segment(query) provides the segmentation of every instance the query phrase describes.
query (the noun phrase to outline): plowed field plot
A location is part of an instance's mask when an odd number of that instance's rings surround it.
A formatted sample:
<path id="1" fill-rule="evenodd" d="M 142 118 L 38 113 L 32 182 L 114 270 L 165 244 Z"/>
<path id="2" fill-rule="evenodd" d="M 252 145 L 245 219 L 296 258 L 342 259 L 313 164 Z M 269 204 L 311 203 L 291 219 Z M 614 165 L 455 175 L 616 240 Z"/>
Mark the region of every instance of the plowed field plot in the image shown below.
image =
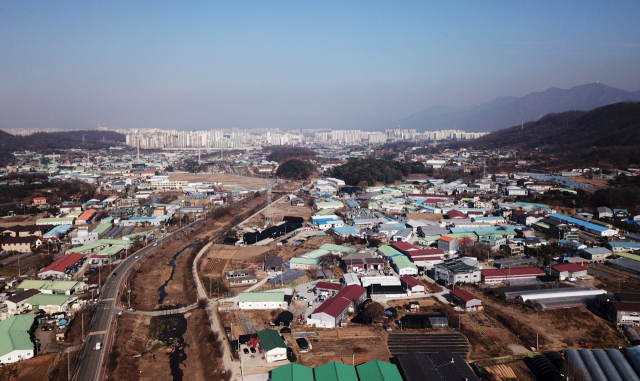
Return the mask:
<path id="1" fill-rule="evenodd" d="M 470 314 L 465 314 L 463 321 L 465 328 L 473 329 L 476 332 L 486 340 L 487 344 L 494 345 L 517 344 L 523 344 L 511 332 L 503 327 L 491 317 L 482 313 L 472 313 Z"/>
<path id="2" fill-rule="evenodd" d="M 206 260 L 204 265 L 203 272 L 206 274 L 218 275 L 222 275 L 227 264 L 228 260 L 224 259 L 215 258 Z"/>
<path id="3" fill-rule="evenodd" d="M 392 356 L 402 355 L 412 351 L 423 353 L 435 353 L 439 351 L 448 351 L 466 356 L 469 351 L 468 345 L 466 340 L 460 333 L 444 333 L 440 334 L 389 334 L 387 344 Z"/>

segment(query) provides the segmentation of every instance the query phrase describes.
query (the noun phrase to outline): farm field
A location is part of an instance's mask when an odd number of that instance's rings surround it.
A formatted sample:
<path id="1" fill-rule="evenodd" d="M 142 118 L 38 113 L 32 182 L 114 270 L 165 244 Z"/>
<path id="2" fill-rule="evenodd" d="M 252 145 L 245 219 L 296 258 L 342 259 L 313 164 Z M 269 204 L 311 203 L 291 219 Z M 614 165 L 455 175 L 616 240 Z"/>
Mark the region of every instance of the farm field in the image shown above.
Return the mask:
<path id="1" fill-rule="evenodd" d="M 291 345 L 298 357 L 298 363 L 307 366 L 313 367 L 325 364 L 329 362 L 336 361 L 351 364 L 354 360 L 356 365 L 373 360 L 389 361 L 391 354 L 386 345 L 372 345 L 373 342 L 381 343 L 386 340 L 387 332 L 378 326 L 360 325 L 353 324 L 344 328 L 335 330 L 328 329 L 322 330 L 315 329 L 313 332 L 317 332 L 318 338 L 308 338 L 313 347 L 310 353 L 299 353 L 299 349 L 296 344 Z M 284 334 L 285 338 L 290 342 L 295 343 L 292 334 Z M 355 360 L 352 358 L 355 354 Z"/>
<path id="2" fill-rule="evenodd" d="M 211 246 L 207 252 L 200 259 L 198 267 L 198 272 L 200 276 L 206 276 L 215 277 L 224 276 L 225 271 L 253 268 L 259 281 L 267 275 L 261 271 L 257 270 L 258 266 L 262 266 L 266 254 L 269 256 L 274 254 L 269 253 L 270 249 L 268 246 L 254 246 L 240 247 L 216 244 Z M 234 286 L 233 291 L 239 292 L 246 288 L 252 286 L 252 284 L 245 286 Z"/>
<path id="3" fill-rule="evenodd" d="M 222 183 L 224 189 L 233 190 L 257 190 L 266 187 L 266 182 L 264 178 L 255 178 L 235 176 L 227 174 L 200 174 L 178 173 L 170 173 L 170 181 L 188 181 L 193 182 L 197 181 L 214 182 L 218 182 Z"/>
<path id="4" fill-rule="evenodd" d="M 306 220 L 315 213 L 309 206 L 292 206 L 286 197 L 282 201 L 274 203 L 270 208 L 273 214 L 273 218 L 275 222 L 282 221 L 285 216 L 289 216 L 302 217 Z M 245 223 L 244 226 L 262 226 L 264 221 L 263 212 Z"/>
<path id="5" fill-rule="evenodd" d="M 485 310 L 461 314 L 462 322 L 462 332 L 468 337 L 474 352 L 471 357 L 475 359 L 500 355 L 516 354 L 520 351 L 535 347 L 537 341 L 541 351 L 558 350 L 569 348 L 580 348 L 580 342 L 589 342 L 594 349 L 599 348 L 605 349 L 625 346 L 625 342 L 622 336 L 612 327 L 610 323 L 596 316 L 583 307 L 554 310 L 539 311 L 516 301 L 505 301 L 492 296 L 484 295 L 472 286 L 464 286 L 470 291 L 480 296 Z M 501 349 L 499 355 L 494 348 L 504 348 L 506 345 L 510 352 L 505 352 Z M 495 341 L 496 336 L 500 341 Z M 514 341 L 514 336 L 518 336 Z"/>
<path id="6" fill-rule="evenodd" d="M 522 359 L 514 362 L 503 364 L 486 366 L 485 369 L 489 374 L 491 374 L 494 380 L 507 381 L 515 380 L 522 381 L 537 381 L 536 377 L 531 372 Z"/>
<path id="7" fill-rule="evenodd" d="M 468 354 L 469 350 L 467 342 L 463 335 L 456 333 L 445 332 L 441 333 L 419 333 L 413 330 L 397 333 L 389 334 L 387 341 L 387 345 L 392 356 L 404 354 L 413 351 L 421 353 L 435 353 L 439 351 L 448 351 L 460 354 L 464 357 Z"/>

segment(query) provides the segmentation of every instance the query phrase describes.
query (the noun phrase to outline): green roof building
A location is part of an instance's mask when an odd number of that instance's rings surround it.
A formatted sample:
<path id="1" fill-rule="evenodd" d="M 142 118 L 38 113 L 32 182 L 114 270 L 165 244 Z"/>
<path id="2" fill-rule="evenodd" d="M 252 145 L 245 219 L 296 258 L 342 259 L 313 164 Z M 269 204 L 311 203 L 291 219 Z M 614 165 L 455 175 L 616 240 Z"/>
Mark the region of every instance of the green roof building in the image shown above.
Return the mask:
<path id="1" fill-rule="evenodd" d="M 21 315 L 17 315 L 4 320 L 0 321 L 0 364 L 6 364 L 32 358 L 34 354 L 34 346 L 30 336 L 30 331 L 34 322 L 34 317 Z"/>
<path id="2" fill-rule="evenodd" d="M 403 380 L 396 365 L 384 362 L 378 360 L 374 360 L 360 365 L 356 367 L 360 380 L 371 381 L 403 381 Z"/>
<path id="3" fill-rule="evenodd" d="M 314 381 L 313 373 L 313 369 L 309 367 L 293 363 L 288 364 L 272 370 L 271 373 L 271 380 L 286 381 Z"/>
<path id="4" fill-rule="evenodd" d="M 307 258 L 316 259 L 329 254 L 332 253 L 328 250 L 327 250 L 320 248 L 304 254 L 303 253 L 302 258 Z"/>
<path id="5" fill-rule="evenodd" d="M 270 329 L 265 329 L 257 333 L 257 334 L 260 341 L 260 345 L 264 350 L 267 363 L 282 360 L 286 360 L 286 353 L 287 347 L 284 341 L 278 332 L 278 331 Z"/>
<path id="6" fill-rule="evenodd" d="M 288 304 L 285 298 L 285 292 L 243 292 L 238 295 L 238 303 L 239 309 L 288 309 Z"/>
<path id="7" fill-rule="evenodd" d="M 359 381 L 358 378 L 355 367 L 342 363 L 334 361 L 330 363 L 319 366 L 314 369 L 315 381 Z"/>
<path id="8" fill-rule="evenodd" d="M 334 213 L 332 209 L 322 209 L 320 210 L 313 215 L 316 216 L 322 216 Z"/>
<path id="9" fill-rule="evenodd" d="M 387 257 L 389 257 L 400 254 L 400 255 L 404 255 L 403 254 L 391 246 L 383 245 L 379 247 L 378 250 L 381 254 Z"/>
<path id="10" fill-rule="evenodd" d="M 328 243 L 325 243 L 319 248 L 331 251 L 337 251 L 344 254 L 345 253 L 353 253 L 357 252 L 357 250 L 353 248 Z"/>
<path id="11" fill-rule="evenodd" d="M 308 258 L 292 258 L 289 262 L 290 268 L 293 269 L 308 269 L 317 268 L 320 264 L 320 260 L 316 259 Z"/>
<path id="12" fill-rule="evenodd" d="M 56 312 L 60 312 L 65 310 L 68 303 L 77 299 L 77 297 L 67 295 L 49 294 L 44 294 L 40 293 L 32 296 L 26 300 L 25 304 L 31 305 L 33 310 L 42 309 L 49 313 Z"/>
<path id="13" fill-rule="evenodd" d="M 48 294 L 64 294 L 69 295 L 73 293 L 78 285 L 77 281 L 36 280 L 35 280 L 25 280 L 17 286 L 17 290 L 39 290 L 43 293 Z"/>

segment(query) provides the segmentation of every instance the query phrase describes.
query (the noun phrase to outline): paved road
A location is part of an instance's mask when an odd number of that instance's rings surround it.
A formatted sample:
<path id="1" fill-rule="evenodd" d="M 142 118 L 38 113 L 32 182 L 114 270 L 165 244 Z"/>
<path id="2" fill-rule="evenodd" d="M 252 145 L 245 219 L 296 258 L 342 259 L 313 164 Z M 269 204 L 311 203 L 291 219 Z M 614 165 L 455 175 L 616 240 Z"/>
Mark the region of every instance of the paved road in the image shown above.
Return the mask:
<path id="1" fill-rule="evenodd" d="M 154 249 L 154 245 L 150 245 L 130 255 L 117 266 L 104 282 L 96 312 L 89 326 L 89 332 L 83 345 L 75 372 L 72 379 L 79 381 L 98 381 L 104 379 L 106 370 L 106 359 L 112 347 L 117 321 L 117 313 L 122 310 L 119 306 L 119 293 L 123 291 L 124 282 L 130 269 L 134 266 L 139 259 L 134 257 L 141 257 Z M 204 220 L 199 220 L 157 241 L 160 245 L 178 236 L 183 231 L 191 228 Z M 102 349 L 96 351 L 95 347 L 99 341 L 102 345 Z"/>

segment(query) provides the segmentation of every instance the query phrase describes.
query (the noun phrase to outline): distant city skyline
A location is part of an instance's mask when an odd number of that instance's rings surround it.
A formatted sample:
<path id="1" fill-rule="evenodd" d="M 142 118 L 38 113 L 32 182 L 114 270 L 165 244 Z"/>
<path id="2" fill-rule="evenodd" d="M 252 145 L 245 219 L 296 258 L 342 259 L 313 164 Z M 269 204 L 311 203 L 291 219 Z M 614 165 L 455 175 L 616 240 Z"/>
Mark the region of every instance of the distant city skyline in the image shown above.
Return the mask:
<path id="1" fill-rule="evenodd" d="M 607 2 L 461 3 L 393 2 L 346 3 L 342 2 L 304 3 L 296 2 L 240 3 L 158 2 L 142 5 L 121 1 L 98 3 L 74 1 L 36 2 L 7 2 L 0 13 L 0 76 L 0 129 L 89 129 L 101 125 L 120 128 L 154 128 L 188 130 L 272 128 L 297 129 L 371 130 L 437 105 L 460 107 L 487 102 L 499 97 L 520 96 L 554 87 L 565 89 L 597 81 L 622 90 L 637 91 L 640 87 L 640 3 L 633 1 Z"/>

